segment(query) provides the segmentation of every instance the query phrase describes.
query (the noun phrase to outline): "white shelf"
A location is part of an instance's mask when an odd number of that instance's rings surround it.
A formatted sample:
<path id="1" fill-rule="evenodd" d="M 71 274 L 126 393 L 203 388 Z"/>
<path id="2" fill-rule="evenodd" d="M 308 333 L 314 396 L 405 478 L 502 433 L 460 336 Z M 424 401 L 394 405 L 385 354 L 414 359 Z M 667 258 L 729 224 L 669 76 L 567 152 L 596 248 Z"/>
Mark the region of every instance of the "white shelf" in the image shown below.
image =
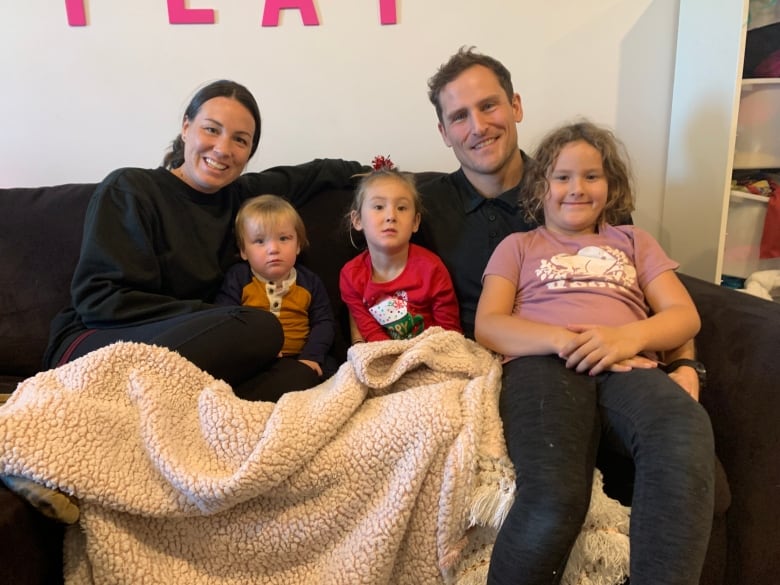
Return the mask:
<path id="1" fill-rule="evenodd" d="M 749 0 L 717 0 L 718 9 L 714 10 L 712 0 L 680 0 L 676 57 L 662 223 L 661 243 L 669 255 L 680 263 L 682 272 L 719 283 L 723 274 L 744 277 L 756 270 L 780 267 L 780 259 L 764 260 L 759 258 L 759 249 L 769 198 L 732 189 L 733 172 L 780 169 L 780 77 L 743 79 Z M 696 213 L 696 222 L 691 222 L 691 214 Z"/>
<path id="2" fill-rule="evenodd" d="M 780 78 L 746 78 L 741 81 L 742 86 L 763 85 L 780 85 Z"/>
<path id="3" fill-rule="evenodd" d="M 767 204 L 769 200 L 769 197 L 738 190 L 732 190 L 730 195 L 732 199 L 738 199 L 756 201 L 761 202 Z"/>
<path id="4" fill-rule="evenodd" d="M 684 273 L 717 283 L 721 280 L 737 129 L 737 115 L 740 103 L 749 0 L 717 0 L 718 9 L 714 11 L 712 0 L 680 0 L 674 79 L 665 188 L 660 241 L 667 253 L 679 263 Z M 746 146 L 745 152 L 754 151 Z"/>
<path id="5" fill-rule="evenodd" d="M 756 171 L 780 168 L 780 158 L 760 153 L 748 153 L 736 152 L 734 156 L 733 171 Z"/>

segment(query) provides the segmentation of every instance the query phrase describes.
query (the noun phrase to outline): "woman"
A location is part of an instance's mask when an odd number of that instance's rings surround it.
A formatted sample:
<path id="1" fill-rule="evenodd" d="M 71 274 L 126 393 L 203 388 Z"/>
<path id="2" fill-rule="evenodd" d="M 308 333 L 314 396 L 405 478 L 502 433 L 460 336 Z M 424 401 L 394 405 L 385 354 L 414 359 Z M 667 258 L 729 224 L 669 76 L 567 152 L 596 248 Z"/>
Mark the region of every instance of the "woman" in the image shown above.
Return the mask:
<path id="1" fill-rule="evenodd" d="M 82 248 L 71 286 L 72 305 L 54 319 L 44 365 L 50 368 L 117 341 L 143 342 L 171 348 L 214 376 L 229 382 L 240 396 L 263 399 L 262 386 L 276 386 L 272 395 L 279 395 L 279 383 L 287 390 L 299 389 L 299 383 L 282 372 L 265 372 L 265 366 L 278 354 L 283 342 L 282 328 L 273 314 L 247 307 L 217 307 L 211 304 L 228 267 L 238 260 L 231 226 L 242 200 L 260 193 L 281 194 L 298 204 L 324 187 L 348 185 L 351 176 L 361 170 L 359 163 L 319 160 L 295 167 L 280 167 L 259 173 L 241 174 L 257 148 L 262 126 L 257 102 L 247 88 L 233 81 L 220 80 L 206 85 L 194 95 L 184 114 L 181 131 L 158 169 L 122 168 L 111 173 L 98 185 L 86 212 Z"/>

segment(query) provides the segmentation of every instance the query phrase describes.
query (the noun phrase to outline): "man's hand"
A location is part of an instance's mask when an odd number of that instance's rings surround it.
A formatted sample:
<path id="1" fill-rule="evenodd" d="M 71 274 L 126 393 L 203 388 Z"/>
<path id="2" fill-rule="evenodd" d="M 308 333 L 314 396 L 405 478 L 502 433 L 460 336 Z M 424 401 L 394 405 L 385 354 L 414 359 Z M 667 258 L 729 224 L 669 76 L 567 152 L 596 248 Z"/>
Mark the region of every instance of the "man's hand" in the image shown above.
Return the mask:
<path id="1" fill-rule="evenodd" d="M 683 388 L 694 400 L 699 401 L 700 391 L 698 375 L 692 367 L 686 366 L 681 366 L 669 374 L 670 378 Z M 696 359 L 696 354 L 693 338 L 681 346 L 663 353 L 663 361 L 668 364 L 678 359 Z"/>
<path id="2" fill-rule="evenodd" d="M 688 366 L 680 366 L 668 375 L 674 381 L 686 391 L 694 400 L 699 401 L 700 392 L 698 375 L 692 367 Z"/>
<path id="3" fill-rule="evenodd" d="M 632 357 L 622 360 L 612 365 L 608 370 L 612 372 L 625 372 L 634 369 L 648 369 L 658 367 L 658 362 L 656 361 L 641 355 L 636 355 Z"/>

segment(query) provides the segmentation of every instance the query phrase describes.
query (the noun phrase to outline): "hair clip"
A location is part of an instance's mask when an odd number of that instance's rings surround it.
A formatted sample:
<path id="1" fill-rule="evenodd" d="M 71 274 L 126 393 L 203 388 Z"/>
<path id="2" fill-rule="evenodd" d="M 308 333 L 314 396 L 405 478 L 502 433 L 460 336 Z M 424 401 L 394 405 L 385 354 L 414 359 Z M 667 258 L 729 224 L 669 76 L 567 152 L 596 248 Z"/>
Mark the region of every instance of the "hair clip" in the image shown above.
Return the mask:
<path id="1" fill-rule="evenodd" d="M 391 170 L 395 169 L 395 164 L 391 160 L 389 156 L 385 157 L 386 156 L 377 155 L 372 160 L 372 166 L 374 171 L 387 170 Z"/>

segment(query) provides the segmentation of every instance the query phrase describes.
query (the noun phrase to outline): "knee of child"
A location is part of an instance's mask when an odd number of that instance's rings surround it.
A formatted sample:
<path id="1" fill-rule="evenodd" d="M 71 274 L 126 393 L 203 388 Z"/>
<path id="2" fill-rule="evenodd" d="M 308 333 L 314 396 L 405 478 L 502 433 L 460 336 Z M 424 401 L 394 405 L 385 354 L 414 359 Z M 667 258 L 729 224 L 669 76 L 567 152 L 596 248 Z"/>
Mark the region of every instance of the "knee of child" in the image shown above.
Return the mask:
<path id="1" fill-rule="evenodd" d="M 539 485 L 530 486 L 521 484 L 517 486 L 516 500 L 512 508 L 515 513 L 528 516 L 528 520 L 536 524 L 544 532 L 545 527 L 550 530 L 578 534 L 585 518 L 589 507 L 592 488 L 590 483 L 584 478 L 580 481 L 570 477 L 571 481 L 557 481 L 543 487 Z"/>
<path id="2" fill-rule="evenodd" d="M 660 433 L 664 445 L 685 451 L 681 456 L 698 458 L 703 455 L 714 453 L 714 440 L 712 426 L 708 413 L 701 404 L 691 399 L 686 395 L 674 405 L 670 409 L 655 426 L 654 433 Z"/>

